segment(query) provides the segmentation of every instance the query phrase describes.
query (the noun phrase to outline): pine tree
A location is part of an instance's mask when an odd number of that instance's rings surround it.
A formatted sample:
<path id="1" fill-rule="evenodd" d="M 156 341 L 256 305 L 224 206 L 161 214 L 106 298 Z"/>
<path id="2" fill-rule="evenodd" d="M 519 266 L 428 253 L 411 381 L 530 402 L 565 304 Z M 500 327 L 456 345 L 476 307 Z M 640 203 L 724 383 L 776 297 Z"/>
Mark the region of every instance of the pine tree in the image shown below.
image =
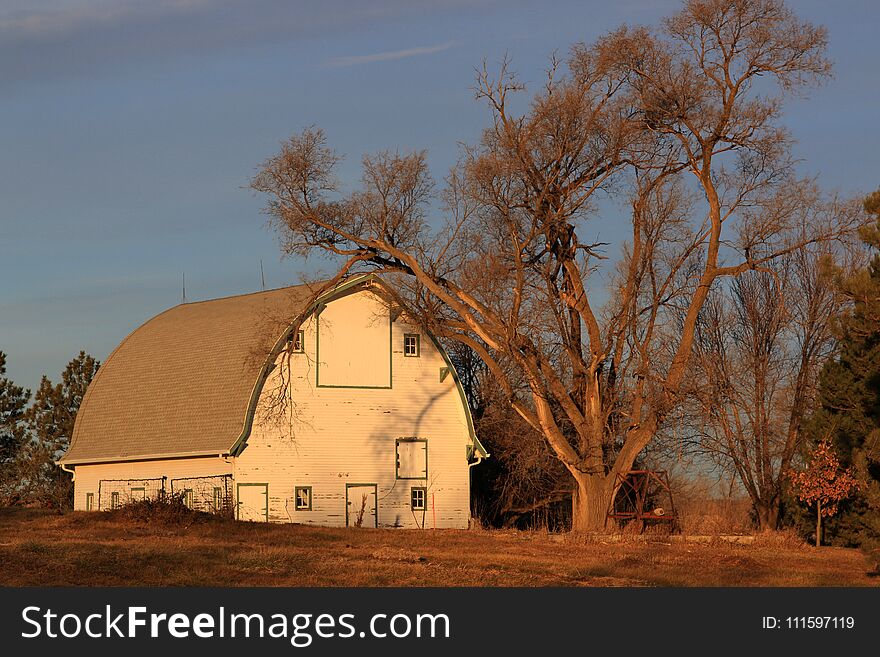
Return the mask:
<path id="1" fill-rule="evenodd" d="M 70 476 L 55 465 L 55 461 L 68 449 L 73 431 L 76 416 L 87 388 L 97 371 L 100 363 L 82 350 L 66 367 L 62 375 L 62 383 L 55 384 L 44 375 L 34 398 L 33 404 L 27 413 L 27 420 L 33 439 L 28 446 L 28 459 L 32 466 L 29 480 L 32 496 L 47 505 L 62 508 L 69 506 L 72 489 Z"/>
<path id="2" fill-rule="evenodd" d="M 0 350 L 0 505 L 7 505 L 15 501 L 18 496 L 17 478 L 14 473 L 16 462 L 26 442 L 25 412 L 30 395 L 30 391 L 16 385 L 4 376 L 6 372 L 6 355 Z"/>
<path id="3" fill-rule="evenodd" d="M 852 301 L 852 310 L 840 320 L 838 356 L 827 362 L 820 376 L 820 386 L 816 409 L 809 422 L 809 430 L 815 442 L 829 438 L 840 455 L 843 467 L 852 467 L 861 484 L 859 493 L 849 501 L 842 503 L 840 515 L 828 523 L 827 536 L 834 542 L 851 545 L 880 545 L 880 189 L 865 200 L 865 210 L 877 217 L 877 221 L 863 229 L 861 237 L 875 254 L 867 268 L 840 281 L 841 286 Z"/>

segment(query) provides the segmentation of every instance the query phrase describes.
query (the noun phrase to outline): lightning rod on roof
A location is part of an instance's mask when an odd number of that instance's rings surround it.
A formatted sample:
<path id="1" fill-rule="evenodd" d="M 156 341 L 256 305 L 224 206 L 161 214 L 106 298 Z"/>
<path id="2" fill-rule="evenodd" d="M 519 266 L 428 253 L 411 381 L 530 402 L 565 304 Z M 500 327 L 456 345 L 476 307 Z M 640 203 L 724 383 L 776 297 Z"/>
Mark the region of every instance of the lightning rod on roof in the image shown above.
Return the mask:
<path id="1" fill-rule="evenodd" d="M 185 276 L 185 272 L 183 273 L 182 282 L 182 303 L 186 303 L 186 293 Z"/>
<path id="2" fill-rule="evenodd" d="M 261 282 L 261 288 L 264 292 L 265 288 L 265 279 L 263 267 L 263 262 L 261 258 L 260 260 Z"/>

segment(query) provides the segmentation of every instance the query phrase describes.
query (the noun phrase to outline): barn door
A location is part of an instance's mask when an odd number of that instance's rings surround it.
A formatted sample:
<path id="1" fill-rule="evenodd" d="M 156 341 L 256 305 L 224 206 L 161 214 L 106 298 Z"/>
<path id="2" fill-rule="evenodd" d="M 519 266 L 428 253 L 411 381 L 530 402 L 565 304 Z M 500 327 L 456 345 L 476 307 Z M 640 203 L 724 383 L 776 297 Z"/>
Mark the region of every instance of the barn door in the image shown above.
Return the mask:
<path id="1" fill-rule="evenodd" d="M 260 521 L 264 522 L 268 521 L 268 484 L 262 483 L 252 484 L 248 483 L 237 484 L 237 519 L 248 521 Z"/>
<path id="2" fill-rule="evenodd" d="M 346 525 L 350 527 L 378 527 L 377 498 L 377 484 L 346 484 Z"/>

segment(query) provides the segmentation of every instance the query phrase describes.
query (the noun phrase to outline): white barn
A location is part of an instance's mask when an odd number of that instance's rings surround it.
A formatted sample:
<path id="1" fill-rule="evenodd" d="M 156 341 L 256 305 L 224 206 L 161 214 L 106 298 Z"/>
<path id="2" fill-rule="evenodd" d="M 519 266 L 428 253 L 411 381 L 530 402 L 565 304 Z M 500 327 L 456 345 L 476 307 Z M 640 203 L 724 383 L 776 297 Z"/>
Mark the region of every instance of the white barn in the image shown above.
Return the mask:
<path id="1" fill-rule="evenodd" d="M 58 463 L 74 474 L 75 510 L 99 511 L 163 492 L 181 494 L 191 507 L 211 511 L 231 506 L 240 520 L 302 523 L 332 526 L 466 528 L 470 517 L 470 468 L 488 455 L 477 439 L 460 381 L 441 345 L 402 315 L 386 282 L 373 275 L 353 278 L 315 299 L 312 287 L 304 285 L 222 299 L 178 305 L 151 319 L 128 336 L 108 358 L 89 387 L 78 414 L 70 448 Z"/>

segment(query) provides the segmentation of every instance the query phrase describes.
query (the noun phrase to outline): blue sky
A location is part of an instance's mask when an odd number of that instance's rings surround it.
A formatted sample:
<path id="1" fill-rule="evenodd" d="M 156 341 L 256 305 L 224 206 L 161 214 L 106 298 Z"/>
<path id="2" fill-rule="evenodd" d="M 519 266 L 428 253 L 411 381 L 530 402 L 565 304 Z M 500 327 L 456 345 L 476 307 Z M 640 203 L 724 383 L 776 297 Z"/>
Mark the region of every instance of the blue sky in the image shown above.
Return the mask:
<path id="1" fill-rule="evenodd" d="M 472 97 L 473 70 L 484 58 L 495 62 L 507 52 L 525 81 L 539 82 L 549 55 L 626 23 L 653 23 L 680 3 L 664 0 L 526 2 L 514 0 L 150 0 L 3 0 L 0 17 L 0 349 L 8 354 L 9 377 L 33 389 L 44 372 L 56 379 L 67 361 L 83 348 L 102 360 L 128 332 L 156 313 L 180 301 L 182 272 L 186 272 L 189 301 L 259 290 L 261 259 L 269 288 L 297 282 L 299 272 L 314 272 L 322 263 L 284 260 L 260 213 L 261 201 L 245 187 L 258 164 L 276 150 L 281 139 L 313 123 L 324 128 L 334 146 L 348 157 L 340 172 L 343 180 L 355 180 L 361 154 L 383 148 L 428 149 L 432 169 L 439 179 L 456 158 L 458 141 L 474 141 L 489 115 Z M 794 0 L 791 5 L 801 17 L 829 26 L 835 79 L 816 92 L 788 103 L 785 120 L 796 135 L 802 173 L 817 176 L 823 186 L 849 194 L 868 192 L 880 185 L 880 134 L 876 129 L 880 95 L 876 69 L 880 51 L 875 29 L 879 7 L 871 0 Z M 599 237 L 614 233 L 613 220 L 595 224 Z"/>

